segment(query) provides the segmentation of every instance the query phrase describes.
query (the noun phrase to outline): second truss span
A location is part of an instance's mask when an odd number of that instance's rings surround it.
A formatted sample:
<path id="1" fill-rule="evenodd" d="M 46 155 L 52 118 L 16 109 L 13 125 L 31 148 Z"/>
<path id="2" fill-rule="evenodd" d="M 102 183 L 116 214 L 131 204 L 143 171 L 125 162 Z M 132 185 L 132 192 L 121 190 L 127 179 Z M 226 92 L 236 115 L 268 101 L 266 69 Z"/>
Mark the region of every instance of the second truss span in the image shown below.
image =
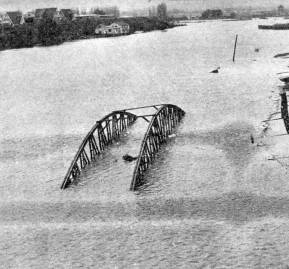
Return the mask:
<path id="1" fill-rule="evenodd" d="M 145 173 L 153 162 L 156 156 L 156 154 L 159 150 L 162 144 L 165 143 L 169 135 L 171 135 L 174 129 L 185 115 L 185 112 L 177 106 L 169 104 L 164 104 L 166 105 L 161 106 L 152 118 L 142 142 L 140 151 L 134 172 L 130 187 L 130 190 L 135 191 L 139 186 L 143 184 L 144 180 L 144 175 Z"/>

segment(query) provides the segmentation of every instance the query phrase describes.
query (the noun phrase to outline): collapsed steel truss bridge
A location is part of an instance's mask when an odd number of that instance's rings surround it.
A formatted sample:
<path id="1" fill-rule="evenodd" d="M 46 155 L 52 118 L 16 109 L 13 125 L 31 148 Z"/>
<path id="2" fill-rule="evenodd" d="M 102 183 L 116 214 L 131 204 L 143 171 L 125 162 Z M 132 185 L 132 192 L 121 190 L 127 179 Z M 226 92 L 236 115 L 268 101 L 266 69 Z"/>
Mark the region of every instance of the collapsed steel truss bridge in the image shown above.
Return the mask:
<path id="1" fill-rule="evenodd" d="M 186 113 L 180 108 L 171 104 L 157 104 L 159 105 L 146 106 L 114 111 L 95 123 L 82 142 L 70 166 L 61 185 L 61 189 L 65 189 L 79 177 L 82 171 L 91 163 L 97 160 L 97 156 L 101 154 L 104 150 L 121 136 L 139 117 L 150 123 L 149 124 L 147 130 L 141 144 L 140 152 L 137 159 L 130 187 L 130 190 L 135 190 L 143 184 L 145 172 L 153 162 L 162 144 L 166 142 L 169 136 L 173 131 Z M 157 111 L 153 114 L 136 115 L 128 111 L 140 110 L 138 109 L 153 108 Z"/>

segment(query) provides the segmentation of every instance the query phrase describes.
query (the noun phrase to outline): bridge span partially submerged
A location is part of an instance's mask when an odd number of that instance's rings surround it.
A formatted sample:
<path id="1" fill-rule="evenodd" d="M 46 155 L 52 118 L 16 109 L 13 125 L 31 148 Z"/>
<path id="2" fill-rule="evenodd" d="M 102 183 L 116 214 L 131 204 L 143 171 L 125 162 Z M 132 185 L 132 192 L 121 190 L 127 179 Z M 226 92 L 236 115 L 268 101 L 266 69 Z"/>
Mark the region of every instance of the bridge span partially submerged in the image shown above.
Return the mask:
<path id="1" fill-rule="evenodd" d="M 130 108 L 114 111 L 97 121 L 85 137 L 82 142 L 74 158 L 73 159 L 61 185 L 61 189 L 67 188 L 79 178 L 81 172 L 89 166 L 93 162 L 97 161 L 98 156 L 112 144 L 120 139 L 120 137 L 129 127 L 135 123 L 139 117 L 149 123 L 147 130 L 142 141 L 139 154 L 138 154 L 132 180 L 130 186 L 130 190 L 134 191 L 144 183 L 144 179 L 145 173 L 156 157 L 156 154 L 178 125 L 185 114 L 183 110 L 177 106 L 170 104 L 158 104 L 156 105 Z M 154 108 L 156 113 L 136 115 L 136 110 L 142 110 L 148 108 Z"/>

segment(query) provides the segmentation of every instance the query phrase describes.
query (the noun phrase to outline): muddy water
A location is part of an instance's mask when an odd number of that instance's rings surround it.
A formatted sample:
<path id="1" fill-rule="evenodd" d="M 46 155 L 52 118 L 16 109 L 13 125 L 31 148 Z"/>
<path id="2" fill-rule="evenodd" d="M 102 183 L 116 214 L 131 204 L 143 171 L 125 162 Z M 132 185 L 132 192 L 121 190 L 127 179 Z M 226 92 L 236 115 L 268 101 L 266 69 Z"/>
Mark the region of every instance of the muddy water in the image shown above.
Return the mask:
<path id="1" fill-rule="evenodd" d="M 259 31 L 257 27 L 259 21 L 205 22 L 169 30 L 109 39 L 79 41 L 54 47 L 5 51 L 0 54 L 1 65 L 0 69 L 1 85 L 0 112 L 1 130 L 0 167 L 1 171 L 0 188 L 0 259 L 2 268 L 179 268 L 285 268 L 289 263 L 288 228 L 289 197 L 288 170 L 277 162 L 267 161 L 270 154 L 286 155 L 285 140 L 271 139 L 272 134 L 285 132 L 283 125 L 275 122 L 265 134 L 261 122 L 277 109 L 274 98 L 278 98 L 278 80 L 275 73 L 286 70 L 286 61 L 272 58 L 276 53 L 285 52 L 289 39 L 283 32 Z M 80 179 L 79 184 L 65 191 L 60 191 L 59 187 L 81 140 L 96 120 L 115 109 L 155 103 L 174 103 L 187 112 L 176 136 L 163 148 L 148 175 L 146 185 L 134 194 L 128 190 L 135 163 L 123 163 L 121 156 L 127 153 L 137 155 L 147 124 L 139 120 L 120 142 L 108 150 Z M 235 64 L 230 61 L 236 32 L 239 37 Z M 217 66 L 221 67 L 219 74 L 208 73 Z"/>

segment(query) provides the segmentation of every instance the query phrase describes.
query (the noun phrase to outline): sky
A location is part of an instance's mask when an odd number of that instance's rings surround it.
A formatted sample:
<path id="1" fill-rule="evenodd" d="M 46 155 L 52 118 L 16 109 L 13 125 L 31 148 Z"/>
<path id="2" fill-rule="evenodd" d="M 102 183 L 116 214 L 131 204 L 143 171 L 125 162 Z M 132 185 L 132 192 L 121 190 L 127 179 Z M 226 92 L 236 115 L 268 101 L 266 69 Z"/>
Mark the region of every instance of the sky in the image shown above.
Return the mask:
<path id="1" fill-rule="evenodd" d="M 61 8 L 64 7 L 88 7 L 117 5 L 121 10 L 140 9 L 159 4 L 161 2 L 166 2 L 169 8 L 186 8 L 191 9 L 202 10 L 208 8 L 247 7 L 251 6 L 252 7 L 272 8 L 276 7 L 281 4 L 289 8 L 289 0 L 0 0 L 0 9 L 9 10 L 15 10 L 19 9 L 24 11 L 43 7 L 52 7 L 56 6 Z"/>

